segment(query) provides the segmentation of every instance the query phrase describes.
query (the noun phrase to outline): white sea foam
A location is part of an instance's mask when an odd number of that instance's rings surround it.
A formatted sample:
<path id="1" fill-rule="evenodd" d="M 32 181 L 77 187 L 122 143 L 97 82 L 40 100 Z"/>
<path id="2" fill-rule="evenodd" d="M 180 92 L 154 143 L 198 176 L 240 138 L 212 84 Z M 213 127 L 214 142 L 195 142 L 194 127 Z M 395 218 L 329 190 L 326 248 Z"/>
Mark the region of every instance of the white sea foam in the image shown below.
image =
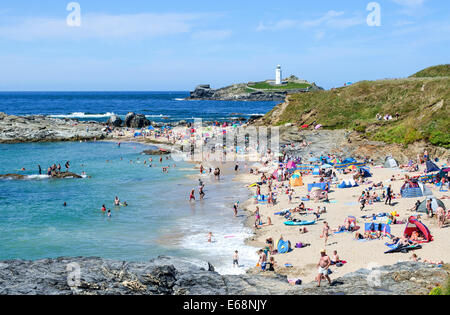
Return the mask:
<path id="1" fill-rule="evenodd" d="M 212 243 L 207 242 L 207 233 L 195 232 L 185 237 L 183 241 L 183 247 L 198 252 L 203 256 L 208 258 L 215 268 L 216 271 L 223 275 L 236 274 L 244 274 L 246 270 L 256 265 L 258 258 L 256 252 L 256 248 L 251 247 L 244 244 L 244 240 L 252 235 L 250 230 L 243 227 L 233 227 L 229 226 L 225 228 L 223 226 L 210 229 L 213 234 Z M 237 249 L 239 257 L 239 267 L 233 267 L 233 254 Z"/>
<path id="2" fill-rule="evenodd" d="M 30 179 L 47 179 L 51 177 L 47 175 L 28 175 L 26 176 L 25 177 L 25 178 Z"/>
<path id="3" fill-rule="evenodd" d="M 75 113 L 67 114 L 49 115 L 49 117 L 54 118 L 102 118 L 109 117 L 116 114 L 108 112 L 103 114 L 87 114 L 83 112 L 73 112 Z"/>
<path id="4" fill-rule="evenodd" d="M 144 115 L 148 118 L 158 118 L 167 117 L 171 117 L 170 115 L 166 115 L 161 114 L 157 115 Z"/>

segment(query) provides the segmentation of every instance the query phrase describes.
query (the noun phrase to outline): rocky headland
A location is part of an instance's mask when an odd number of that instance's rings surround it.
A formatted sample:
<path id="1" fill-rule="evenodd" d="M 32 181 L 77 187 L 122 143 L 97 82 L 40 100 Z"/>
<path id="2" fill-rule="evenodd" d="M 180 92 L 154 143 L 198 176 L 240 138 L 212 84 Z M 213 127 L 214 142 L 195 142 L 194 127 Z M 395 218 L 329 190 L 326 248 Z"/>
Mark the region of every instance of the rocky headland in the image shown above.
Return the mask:
<path id="1" fill-rule="evenodd" d="M 442 284 L 449 275 L 446 269 L 424 264 L 408 262 L 382 267 L 372 270 L 363 269 L 335 280 L 332 286 L 317 288 L 315 283 L 299 285 L 289 285 L 286 277 L 267 272 L 263 274 L 221 275 L 214 271 L 214 267 L 207 263 L 164 257 L 141 263 L 109 260 L 100 258 L 63 258 L 32 261 L 14 260 L 0 262 L 0 295 L 168 295 L 290 295 L 321 294 L 342 295 L 381 294 L 385 295 L 428 294 L 432 288 Z"/>
<path id="2" fill-rule="evenodd" d="M 207 84 L 197 86 L 194 91 L 192 91 L 187 99 L 190 100 L 214 100 L 237 101 L 284 101 L 288 94 L 297 93 L 304 93 L 313 91 L 322 90 L 322 88 L 318 87 L 314 83 L 310 84 L 305 88 L 277 88 L 275 87 L 266 89 L 262 88 L 254 88 L 251 84 L 245 83 L 234 84 L 233 85 L 218 89 L 213 89 Z"/>
<path id="3" fill-rule="evenodd" d="M 59 119 L 42 116 L 17 116 L 0 113 L 0 143 L 40 142 L 73 141 L 81 140 L 106 139 L 108 135 L 104 125 L 96 122 L 85 122 L 69 119 Z"/>

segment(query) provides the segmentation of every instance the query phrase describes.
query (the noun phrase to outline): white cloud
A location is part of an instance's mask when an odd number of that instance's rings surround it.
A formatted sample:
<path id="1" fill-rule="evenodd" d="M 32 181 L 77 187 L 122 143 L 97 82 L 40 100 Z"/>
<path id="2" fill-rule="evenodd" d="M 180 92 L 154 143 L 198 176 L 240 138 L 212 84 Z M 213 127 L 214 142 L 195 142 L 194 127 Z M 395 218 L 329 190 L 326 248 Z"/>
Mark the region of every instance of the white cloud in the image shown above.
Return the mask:
<path id="1" fill-rule="evenodd" d="M 424 5 L 427 0 L 392 0 L 392 1 L 401 6 L 402 6 L 402 8 L 399 12 L 404 15 L 413 16 L 418 15 L 416 14 L 421 14 L 421 10 L 423 10 Z"/>
<path id="2" fill-rule="evenodd" d="M 415 7 L 423 5 L 426 1 L 427 0 L 392 0 L 396 3 L 400 5 L 411 7 Z"/>
<path id="3" fill-rule="evenodd" d="M 86 39 L 86 38 L 97 39 L 140 38 L 154 37 L 179 34 L 191 32 L 196 23 L 201 17 L 200 15 L 188 14 L 145 14 L 123 15 L 91 14 L 82 15 L 81 23 L 81 27 L 69 27 L 66 23 L 66 19 L 41 18 L 29 18 L 18 20 L 12 24 L 0 26 L 0 38 L 28 41 L 71 38 Z"/>
<path id="4" fill-rule="evenodd" d="M 232 30 L 202 30 L 204 31 L 200 31 L 194 32 L 191 37 L 191 38 L 197 40 L 221 40 L 229 38 L 232 34 Z"/>
<path id="5" fill-rule="evenodd" d="M 319 18 L 318 19 L 306 21 L 302 23 L 303 26 L 308 27 L 315 27 L 334 21 L 336 21 L 336 17 L 338 17 L 344 15 L 344 12 L 339 12 L 332 10 L 330 12 L 329 10 L 326 14 Z"/>
<path id="6" fill-rule="evenodd" d="M 344 17 L 346 12 L 340 11 L 336 11 L 332 10 L 327 12 L 321 17 L 316 19 L 303 21 L 304 20 L 287 19 L 281 20 L 274 23 L 265 24 L 261 21 L 256 30 L 259 31 L 264 31 L 269 30 L 274 31 L 297 28 L 301 29 L 305 29 L 321 27 L 327 27 L 337 29 L 344 29 L 355 26 L 364 24 L 366 19 L 362 16 L 356 15 L 349 17 Z"/>

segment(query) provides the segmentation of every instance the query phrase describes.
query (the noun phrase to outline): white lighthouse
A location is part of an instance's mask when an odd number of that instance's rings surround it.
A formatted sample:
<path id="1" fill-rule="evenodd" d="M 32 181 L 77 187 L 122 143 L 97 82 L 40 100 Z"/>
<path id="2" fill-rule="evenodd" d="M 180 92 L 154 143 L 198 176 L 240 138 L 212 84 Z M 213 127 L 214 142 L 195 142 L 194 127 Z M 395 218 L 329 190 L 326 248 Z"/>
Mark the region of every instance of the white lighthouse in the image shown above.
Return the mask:
<path id="1" fill-rule="evenodd" d="M 282 72 L 281 67 L 279 64 L 276 69 L 276 77 L 275 84 L 277 85 L 281 85 L 282 83 Z"/>

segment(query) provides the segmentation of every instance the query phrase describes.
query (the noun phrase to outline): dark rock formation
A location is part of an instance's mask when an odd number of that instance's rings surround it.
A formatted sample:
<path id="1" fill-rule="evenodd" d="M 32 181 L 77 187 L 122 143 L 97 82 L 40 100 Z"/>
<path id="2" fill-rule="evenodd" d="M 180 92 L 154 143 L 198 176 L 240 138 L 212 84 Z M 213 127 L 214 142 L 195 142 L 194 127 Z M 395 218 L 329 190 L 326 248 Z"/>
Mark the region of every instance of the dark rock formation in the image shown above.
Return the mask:
<path id="1" fill-rule="evenodd" d="M 321 288 L 317 288 L 315 283 L 298 286 L 290 286 L 285 277 L 267 272 L 256 275 L 231 275 L 225 276 L 218 274 L 210 264 L 198 261 L 189 261 L 167 257 L 160 257 L 152 261 L 139 263 L 108 260 L 100 258 L 63 258 L 32 261 L 13 260 L 0 262 L 0 295 L 32 295 L 36 294 L 47 295 L 67 295 L 71 294 L 88 295 L 188 295 L 254 295 L 333 294 L 351 295 L 358 294 L 391 294 L 395 295 L 416 294 L 426 294 L 434 287 L 442 283 L 449 274 L 445 269 L 418 263 L 407 262 L 371 270 L 364 269 L 335 280 L 332 287 L 326 284 Z"/>
<path id="2" fill-rule="evenodd" d="M 57 119 L 40 116 L 17 116 L 0 113 L 0 143 L 38 142 L 72 141 L 77 140 L 105 139 L 108 135 L 103 125 L 97 122 L 85 122 L 69 119 Z"/>
<path id="3" fill-rule="evenodd" d="M 170 153 L 170 151 L 157 149 L 152 150 L 152 149 L 150 150 L 144 150 L 142 153 L 146 155 L 169 155 Z"/>
<path id="4" fill-rule="evenodd" d="M 366 269 L 362 269 L 344 276 L 333 281 L 333 286 L 324 283 L 321 288 L 317 288 L 315 283 L 308 284 L 302 287 L 302 294 L 316 295 L 428 295 L 431 289 L 444 283 L 449 274 L 445 269 L 433 265 L 411 262 L 403 262 L 392 265 L 375 268 L 371 270 Z"/>
<path id="5" fill-rule="evenodd" d="M 136 114 L 132 112 L 131 112 L 126 115 L 125 119 L 124 124 L 125 127 L 134 128 L 142 128 L 150 125 L 152 123 L 142 114 Z"/>
<path id="6" fill-rule="evenodd" d="M 123 122 L 121 118 L 120 117 L 116 115 L 113 115 L 108 119 L 107 124 L 108 126 L 121 127 Z"/>
<path id="7" fill-rule="evenodd" d="M 68 178 L 83 178 L 83 177 L 75 173 L 69 172 L 60 172 L 62 173 L 57 173 L 50 177 L 53 178 L 61 179 Z M 30 177 L 26 175 L 18 174 L 0 174 L 0 179 L 9 179 L 20 180 L 29 179 Z"/>
<path id="8" fill-rule="evenodd" d="M 200 85 L 196 87 L 194 91 L 190 93 L 190 98 L 193 99 L 197 99 L 212 98 L 214 95 L 215 90 L 211 89 L 210 86 L 211 85 Z"/>
<path id="9" fill-rule="evenodd" d="M 94 294 L 99 295 L 184 295 L 188 294 L 197 295 L 217 295 L 256 294 L 279 294 L 294 293 L 296 288 L 291 287 L 282 277 L 247 276 L 222 276 L 213 271 L 211 265 L 204 263 L 194 263 L 167 257 L 161 257 L 152 261 L 140 263 L 116 261 L 97 258 L 68 258 L 48 259 L 36 261 L 25 261 L 17 260 L 0 262 L 0 295 L 33 295 L 37 294 L 46 295 Z M 79 278 L 77 278 L 77 270 L 79 270 Z"/>

